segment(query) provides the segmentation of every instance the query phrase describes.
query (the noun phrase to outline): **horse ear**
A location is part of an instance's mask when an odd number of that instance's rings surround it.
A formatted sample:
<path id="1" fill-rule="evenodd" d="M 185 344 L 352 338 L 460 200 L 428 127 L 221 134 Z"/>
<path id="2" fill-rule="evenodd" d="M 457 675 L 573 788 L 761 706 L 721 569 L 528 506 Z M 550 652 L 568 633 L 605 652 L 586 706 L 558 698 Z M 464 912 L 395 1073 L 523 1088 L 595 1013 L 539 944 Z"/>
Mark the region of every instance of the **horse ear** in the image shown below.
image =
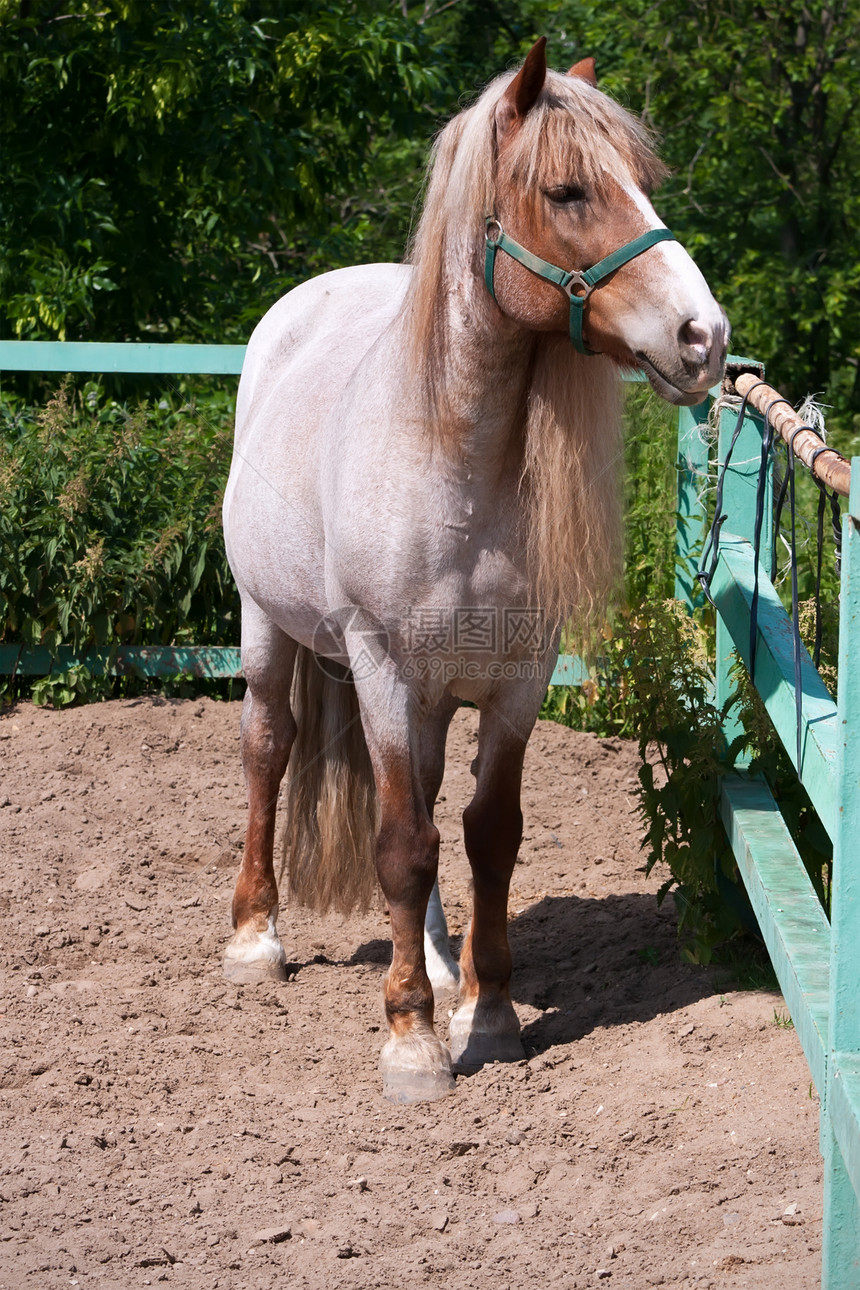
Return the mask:
<path id="1" fill-rule="evenodd" d="M 498 138 L 503 138 L 518 121 L 523 119 L 534 105 L 544 85 L 547 70 L 546 55 L 546 37 L 540 37 L 530 50 L 522 66 L 503 94 L 496 109 L 496 119 Z"/>
<path id="2" fill-rule="evenodd" d="M 570 67 L 567 75 L 578 77 L 586 81 L 596 88 L 598 85 L 594 58 L 589 56 L 580 60 Z"/>

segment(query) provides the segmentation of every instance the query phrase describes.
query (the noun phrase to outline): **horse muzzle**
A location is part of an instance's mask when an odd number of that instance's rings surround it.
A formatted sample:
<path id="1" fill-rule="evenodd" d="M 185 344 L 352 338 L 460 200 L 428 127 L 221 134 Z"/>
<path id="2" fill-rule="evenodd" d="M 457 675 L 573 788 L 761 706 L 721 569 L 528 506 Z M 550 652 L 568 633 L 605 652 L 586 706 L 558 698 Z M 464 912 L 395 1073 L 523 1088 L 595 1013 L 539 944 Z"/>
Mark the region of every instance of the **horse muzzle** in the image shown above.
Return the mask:
<path id="1" fill-rule="evenodd" d="M 728 347 L 729 325 L 724 313 L 720 311 L 719 319 L 712 323 L 697 319 L 687 319 L 680 325 L 677 335 L 677 350 L 669 357 L 659 356 L 640 350 L 635 351 L 634 358 L 659 396 L 676 405 L 691 406 L 703 402 L 709 390 L 722 379 Z"/>

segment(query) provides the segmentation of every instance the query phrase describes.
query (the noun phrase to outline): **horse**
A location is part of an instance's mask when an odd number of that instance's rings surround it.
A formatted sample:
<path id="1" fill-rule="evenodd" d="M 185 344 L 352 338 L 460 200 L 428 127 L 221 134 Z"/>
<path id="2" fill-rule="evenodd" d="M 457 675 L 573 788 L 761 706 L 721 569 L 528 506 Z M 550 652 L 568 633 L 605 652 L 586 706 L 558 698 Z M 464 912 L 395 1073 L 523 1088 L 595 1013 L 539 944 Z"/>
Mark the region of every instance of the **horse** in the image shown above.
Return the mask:
<path id="1" fill-rule="evenodd" d="M 597 87 L 593 60 L 585 58 L 564 74 L 549 70 L 541 38 L 517 71 L 503 74 L 442 130 L 433 149 L 425 200 L 407 263 L 340 268 L 299 285 L 270 309 L 251 336 L 239 384 L 233 458 L 222 510 L 227 553 L 241 597 L 241 658 L 247 684 L 239 735 L 250 810 L 223 971 L 236 982 L 284 977 L 285 952 L 277 931 L 279 897 L 274 858 L 275 814 L 285 773 L 290 898 L 320 910 L 367 907 L 380 887 L 390 915 L 392 961 L 383 986 L 387 1034 L 380 1058 L 383 1096 L 397 1104 L 431 1100 L 452 1092 L 455 1074 L 524 1055 L 509 989 L 508 890 L 522 834 L 520 792 L 524 753 L 551 674 L 563 623 L 595 623 L 619 573 L 621 373 L 639 367 L 660 395 L 680 406 L 702 402 L 724 365 L 729 326 L 698 268 L 654 212 L 649 194 L 666 173 L 643 126 Z M 459 997 L 445 1045 L 434 1030 L 434 975 L 437 997 L 456 982 L 438 890 L 439 833 L 433 822 L 451 716 L 464 700 L 480 710 L 475 793 L 462 818 L 473 883 L 473 912 L 459 962 Z"/>

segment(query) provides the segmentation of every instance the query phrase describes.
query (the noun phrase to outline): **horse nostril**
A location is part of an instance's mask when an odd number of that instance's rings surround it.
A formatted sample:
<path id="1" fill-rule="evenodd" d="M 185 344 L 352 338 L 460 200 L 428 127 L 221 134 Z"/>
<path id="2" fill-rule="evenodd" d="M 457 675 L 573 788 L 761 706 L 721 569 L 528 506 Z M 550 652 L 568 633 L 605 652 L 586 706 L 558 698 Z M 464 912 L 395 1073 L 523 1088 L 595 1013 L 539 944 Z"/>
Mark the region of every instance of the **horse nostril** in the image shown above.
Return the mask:
<path id="1" fill-rule="evenodd" d="M 712 340 L 711 331 L 695 320 L 689 319 L 683 323 L 679 329 L 678 338 L 682 358 L 688 365 L 703 366 L 708 362 Z"/>

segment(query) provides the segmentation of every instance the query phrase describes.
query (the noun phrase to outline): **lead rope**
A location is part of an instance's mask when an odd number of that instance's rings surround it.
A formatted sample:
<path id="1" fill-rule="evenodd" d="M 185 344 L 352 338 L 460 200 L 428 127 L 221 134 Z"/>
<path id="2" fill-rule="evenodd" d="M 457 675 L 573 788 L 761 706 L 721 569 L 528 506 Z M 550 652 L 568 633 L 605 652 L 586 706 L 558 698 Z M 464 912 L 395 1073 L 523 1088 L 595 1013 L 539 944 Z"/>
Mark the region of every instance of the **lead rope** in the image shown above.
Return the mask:
<path id="1" fill-rule="evenodd" d="M 815 613 L 815 632 L 812 658 L 815 666 L 819 667 L 822 642 L 823 626 L 821 603 L 821 585 L 823 566 L 824 528 L 825 517 L 828 504 L 831 512 L 831 530 L 834 546 L 835 571 L 840 575 L 842 538 L 841 515 L 838 494 L 815 475 L 813 469 L 818 456 L 829 449 L 823 442 L 813 453 L 810 462 L 810 473 L 819 490 L 817 513 L 817 543 L 816 576 L 814 599 Z M 778 537 L 782 514 L 791 472 L 787 469 L 782 481 L 776 502 L 774 516 L 774 537 L 771 579 L 775 583 L 778 571 Z M 821 432 L 808 424 L 796 429 L 808 429 L 821 440 Z M 792 559 L 797 558 L 792 551 Z"/>
<path id="2" fill-rule="evenodd" d="M 771 409 L 777 402 L 788 402 L 780 398 L 771 402 L 765 411 L 760 464 L 756 490 L 756 510 L 754 526 L 754 584 L 750 615 L 750 636 L 749 647 L 750 665 L 749 670 L 751 680 L 754 684 L 757 647 L 757 620 L 759 596 L 759 569 L 768 462 L 774 439 L 774 427 L 770 418 Z"/>

